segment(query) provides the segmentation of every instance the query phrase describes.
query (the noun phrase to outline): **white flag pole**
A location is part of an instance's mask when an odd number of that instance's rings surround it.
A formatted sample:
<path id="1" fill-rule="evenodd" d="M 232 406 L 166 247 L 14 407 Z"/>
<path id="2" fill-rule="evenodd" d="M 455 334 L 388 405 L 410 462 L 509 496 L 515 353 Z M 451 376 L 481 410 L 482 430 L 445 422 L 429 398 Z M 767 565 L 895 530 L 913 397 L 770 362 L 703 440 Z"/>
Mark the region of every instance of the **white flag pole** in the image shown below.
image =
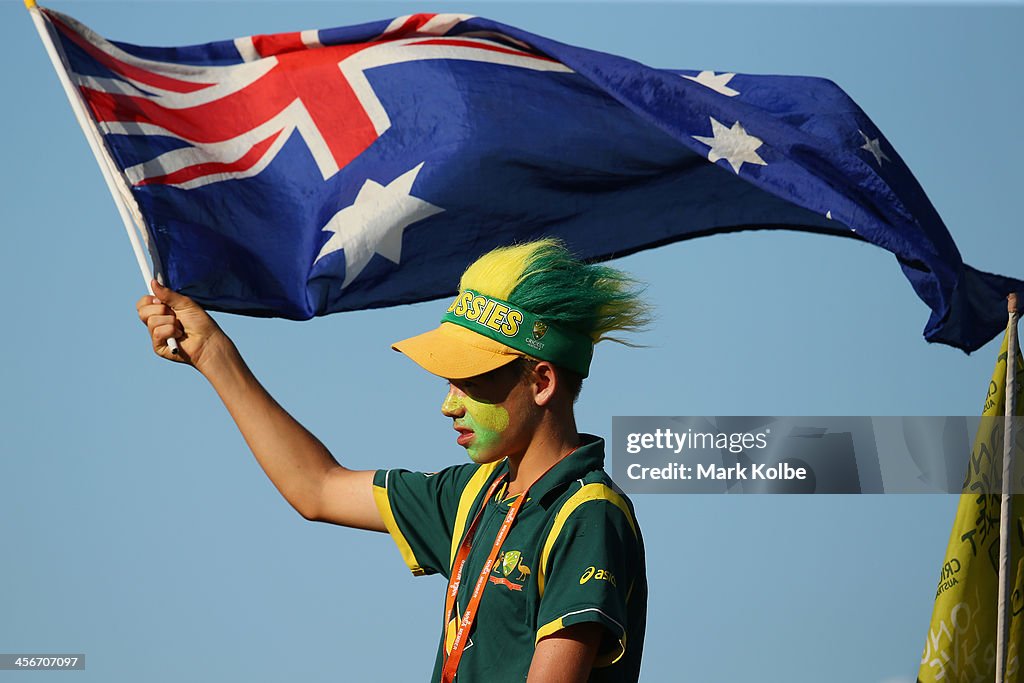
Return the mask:
<path id="1" fill-rule="evenodd" d="M 99 166 L 125 227 L 148 291 L 153 294 L 150 284 L 153 274 L 139 238 L 140 231 L 150 242 L 144 221 L 124 178 L 108 154 L 100 132 L 85 109 L 85 104 L 77 88 L 72 84 L 67 63 L 61 51 L 54 40 L 49 27 L 34 0 L 25 0 L 25 4 L 72 108 Z M 172 337 L 166 343 L 173 353 L 178 353 L 177 340 Z M 159 264 L 155 250 L 151 249 L 150 253 L 158 270 Z M 163 283 L 163 276 L 158 272 L 159 281 Z"/>
<path id="2" fill-rule="evenodd" d="M 1011 565 L 1012 501 L 1014 434 L 1014 418 L 1016 411 L 1016 389 L 1015 385 L 1018 313 L 1017 312 L 1017 294 L 1009 294 L 1008 299 L 1009 323 L 1007 333 L 1007 345 L 1004 422 L 1004 443 L 1001 505 L 1000 520 L 1000 547 L 996 644 L 996 683 L 1004 683 L 1006 678 L 1009 626 L 1009 599 L 1011 588 Z"/>

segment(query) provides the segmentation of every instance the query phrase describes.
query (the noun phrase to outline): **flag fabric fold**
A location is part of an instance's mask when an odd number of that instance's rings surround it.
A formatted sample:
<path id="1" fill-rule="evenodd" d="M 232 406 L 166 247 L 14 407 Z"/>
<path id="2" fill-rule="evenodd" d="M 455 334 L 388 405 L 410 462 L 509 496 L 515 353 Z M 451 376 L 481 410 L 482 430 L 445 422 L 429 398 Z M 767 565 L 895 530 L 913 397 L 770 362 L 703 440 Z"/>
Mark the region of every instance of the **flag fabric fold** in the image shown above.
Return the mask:
<path id="1" fill-rule="evenodd" d="M 918 683 L 988 683 L 995 680 L 997 613 L 1000 510 L 1001 499 L 996 482 L 1001 481 L 1007 369 L 1008 357 L 1013 358 L 1017 392 L 1015 415 L 1024 417 L 1024 362 L 1019 345 L 1008 355 L 1008 335 L 1005 334 L 983 407 L 983 418 L 972 451 L 964 487 L 951 531 L 946 553 L 940 570 L 932 616 L 917 679 Z M 1021 658 L 1024 633 L 1021 617 L 1024 612 L 1024 536 L 1024 495 L 1013 495 L 1012 504 L 1013 530 L 1010 547 L 1012 591 L 1006 677 L 1008 683 L 1024 681 Z M 1015 452 L 1019 456 L 1024 447 L 1024 439 L 1018 435 Z M 1020 465 L 1024 460 L 1018 457 L 1015 479 L 1021 479 Z"/>
<path id="2" fill-rule="evenodd" d="M 489 20 L 464 15 L 420 14 L 356 26 L 247 37 L 195 46 L 160 48 L 108 41 L 67 15 L 40 9 L 72 79 L 146 223 L 153 250 L 168 284 L 215 310 L 303 319 L 328 313 L 422 301 L 452 294 L 461 270 L 475 257 L 495 246 L 549 235 L 562 238 L 582 258 L 602 260 L 698 236 L 745 229 L 788 228 L 860 239 L 893 252 L 916 293 L 932 310 L 925 337 L 971 352 L 998 334 L 1006 294 L 1024 283 L 966 267 L 952 238 L 908 168 L 874 124 L 840 88 L 826 79 L 657 69 L 620 57 L 574 47 Z"/>

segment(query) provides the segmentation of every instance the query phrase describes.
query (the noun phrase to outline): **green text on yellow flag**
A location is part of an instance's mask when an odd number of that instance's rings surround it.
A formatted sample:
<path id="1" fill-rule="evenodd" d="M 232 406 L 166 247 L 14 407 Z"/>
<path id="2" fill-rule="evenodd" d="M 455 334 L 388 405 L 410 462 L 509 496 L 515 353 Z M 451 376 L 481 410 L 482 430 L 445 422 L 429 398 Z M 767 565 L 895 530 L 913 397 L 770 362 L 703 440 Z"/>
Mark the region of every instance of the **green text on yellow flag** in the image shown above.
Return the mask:
<path id="1" fill-rule="evenodd" d="M 991 481 L 1001 476 L 1005 405 L 1008 335 L 1005 335 L 984 403 L 983 416 L 973 448 L 965 482 L 965 490 L 978 492 L 962 494 L 939 576 L 932 616 L 918 675 L 918 683 L 990 683 L 995 678 L 1000 506 L 1001 498 Z M 1013 592 L 1007 662 L 1006 681 L 1024 683 L 1019 655 L 1022 650 L 1024 595 L 1022 591 L 1022 535 L 1024 531 L 1024 496 L 1013 496 L 1013 534 L 1011 547 Z M 1016 386 L 1015 416 L 1024 416 L 1024 366 L 1019 345 L 1014 346 Z M 1019 438 L 1014 451 L 1019 455 L 1022 445 Z M 1024 461 L 1018 458 L 1014 461 L 1024 467 Z"/>

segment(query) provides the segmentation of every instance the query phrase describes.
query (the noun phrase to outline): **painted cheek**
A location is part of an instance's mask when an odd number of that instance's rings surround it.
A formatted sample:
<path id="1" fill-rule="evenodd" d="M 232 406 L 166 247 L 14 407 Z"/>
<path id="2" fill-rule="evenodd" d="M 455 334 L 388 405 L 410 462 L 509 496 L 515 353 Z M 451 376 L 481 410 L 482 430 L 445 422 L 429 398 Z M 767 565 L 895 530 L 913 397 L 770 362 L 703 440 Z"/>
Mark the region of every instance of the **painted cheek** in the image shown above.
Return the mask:
<path id="1" fill-rule="evenodd" d="M 478 427 L 493 432 L 502 432 L 506 430 L 509 424 L 509 413 L 502 407 L 497 405 L 481 403 L 467 397 L 464 401 L 467 411 Z"/>
<path id="2" fill-rule="evenodd" d="M 465 402 L 466 410 L 465 425 L 474 431 L 474 439 L 467 449 L 468 456 L 475 461 L 479 461 L 480 457 L 499 442 L 503 432 L 508 428 L 509 418 L 507 411 L 499 406 L 479 403 L 466 397 Z"/>

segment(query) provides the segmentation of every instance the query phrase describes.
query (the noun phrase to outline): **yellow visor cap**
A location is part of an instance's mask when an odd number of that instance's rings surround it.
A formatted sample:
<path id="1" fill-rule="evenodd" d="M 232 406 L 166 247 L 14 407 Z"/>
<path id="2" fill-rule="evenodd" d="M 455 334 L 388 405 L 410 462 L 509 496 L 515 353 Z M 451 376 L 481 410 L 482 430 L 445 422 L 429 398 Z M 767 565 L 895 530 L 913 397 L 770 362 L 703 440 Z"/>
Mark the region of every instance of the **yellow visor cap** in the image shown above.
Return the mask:
<path id="1" fill-rule="evenodd" d="M 404 354 L 430 373 L 448 379 L 464 379 L 484 374 L 508 364 L 520 357 L 525 357 L 524 353 L 458 325 L 445 322 L 433 330 L 395 343 L 391 348 Z"/>

